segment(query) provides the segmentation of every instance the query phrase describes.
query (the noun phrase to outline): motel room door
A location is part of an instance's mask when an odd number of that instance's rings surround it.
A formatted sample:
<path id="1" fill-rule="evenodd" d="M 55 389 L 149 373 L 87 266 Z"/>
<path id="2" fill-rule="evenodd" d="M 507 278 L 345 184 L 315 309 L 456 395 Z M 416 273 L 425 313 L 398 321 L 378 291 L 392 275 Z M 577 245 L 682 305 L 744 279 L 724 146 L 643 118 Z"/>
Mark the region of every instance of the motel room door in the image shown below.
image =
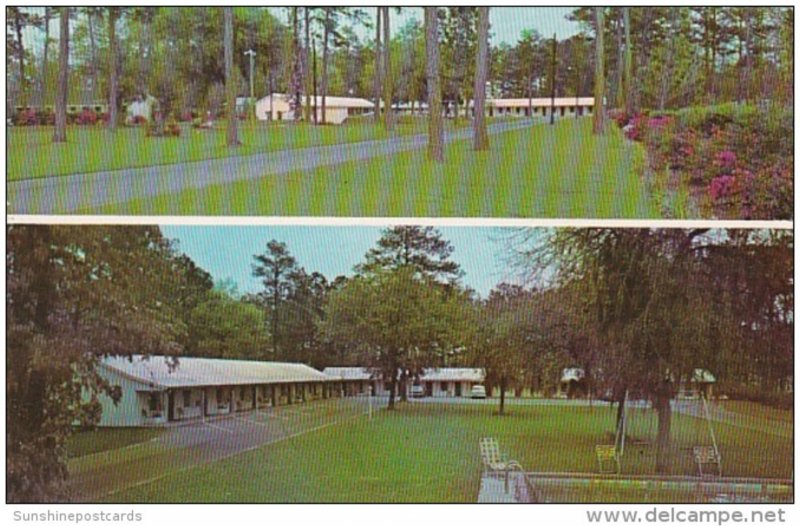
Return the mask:
<path id="1" fill-rule="evenodd" d="M 167 392 L 168 398 L 168 421 L 174 421 L 174 414 L 175 396 L 175 392 L 171 390 Z"/>
<path id="2" fill-rule="evenodd" d="M 460 382 L 455 382 L 455 396 L 457 397 L 461 397 L 462 395 L 462 383 Z"/>

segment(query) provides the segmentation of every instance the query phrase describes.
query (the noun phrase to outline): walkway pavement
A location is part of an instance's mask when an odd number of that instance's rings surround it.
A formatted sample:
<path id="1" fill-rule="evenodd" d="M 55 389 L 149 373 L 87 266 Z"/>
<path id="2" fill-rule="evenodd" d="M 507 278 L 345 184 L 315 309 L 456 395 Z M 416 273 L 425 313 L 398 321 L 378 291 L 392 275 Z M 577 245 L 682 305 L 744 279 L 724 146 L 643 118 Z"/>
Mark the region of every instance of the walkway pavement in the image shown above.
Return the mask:
<path id="1" fill-rule="evenodd" d="M 164 194 L 178 193 L 184 190 L 201 188 L 222 183 L 254 179 L 297 171 L 306 171 L 347 162 L 386 156 L 422 148 L 427 144 L 427 134 L 387 139 L 287 150 L 244 156 L 237 156 L 182 163 L 15 181 L 7 182 L 8 214 L 67 214 Z M 490 124 L 488 133 L 495 134 L 527 127 L 544 121 L 526 119 Z M 469 138 L 472 132 L 469 127 L 444 134 L 446 143 Z"/>

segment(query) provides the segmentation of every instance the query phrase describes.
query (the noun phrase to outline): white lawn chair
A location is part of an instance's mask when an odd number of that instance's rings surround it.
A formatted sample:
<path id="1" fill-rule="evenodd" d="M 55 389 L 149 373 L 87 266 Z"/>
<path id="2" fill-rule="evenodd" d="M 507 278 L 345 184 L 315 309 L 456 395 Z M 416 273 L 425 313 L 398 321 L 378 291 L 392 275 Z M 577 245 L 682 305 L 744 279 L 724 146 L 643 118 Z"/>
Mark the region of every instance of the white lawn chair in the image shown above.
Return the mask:
<path id="1" fill-rule="evenodd" d="M 515 460 L 508 459 L 501 454 L 498 441 L 491 437 L 485 437 L 480 439 L 480 449 L 483 466 L 485 471 L 492 473 L 503 473 L 505 477 L 505 492 L 508 493 L 509 489 L 509 472 L 513 470 L 524 472 L 522 466 Z"/>

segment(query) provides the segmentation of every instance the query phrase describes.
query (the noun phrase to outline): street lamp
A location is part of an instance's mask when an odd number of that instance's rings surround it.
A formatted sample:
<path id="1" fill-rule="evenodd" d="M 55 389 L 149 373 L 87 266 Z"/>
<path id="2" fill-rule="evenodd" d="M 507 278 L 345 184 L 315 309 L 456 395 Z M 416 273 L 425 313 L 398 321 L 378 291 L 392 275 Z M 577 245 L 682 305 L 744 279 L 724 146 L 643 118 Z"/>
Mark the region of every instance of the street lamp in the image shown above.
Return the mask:
<path id="1" fill-rule="evenodd" d="M 250 103 L 252 104 L 255 112 L 254 97 L 254 74 L 253 76 L 254 68 L 254 60 L 256 53 L 253 49 L 249 49 L 243 53 L 244 55 L 249 56 L 249 72 L 250 94 Z"/>

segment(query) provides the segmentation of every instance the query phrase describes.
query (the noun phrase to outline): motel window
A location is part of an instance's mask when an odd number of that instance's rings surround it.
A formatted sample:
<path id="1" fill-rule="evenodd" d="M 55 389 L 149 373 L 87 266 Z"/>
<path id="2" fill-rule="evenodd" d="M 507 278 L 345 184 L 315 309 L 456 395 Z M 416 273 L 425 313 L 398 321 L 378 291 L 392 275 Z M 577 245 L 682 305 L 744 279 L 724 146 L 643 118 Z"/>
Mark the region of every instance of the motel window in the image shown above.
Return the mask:
<path id="1" fill-rule="evenodd" d="M 240 399 L 243 400 L 245 399 L 246 395 L 246 391 L 245 387 L 240 387 Z"/>
<path id="2" fill-rule="evenodd" d="M 447 386 L 447 382 L 441 382 L 441 391 L 447 391 L 448 387 Z"/>
<path id="3" fill-rule="evenodd" d="M 221 388 L 217 388 L 216 391 L 216 399 L 219 403 L 220 402 L 223 400 L 223 391 Z"/>
<path id="4" fill-rule="evenodd" d="M 183 401 L 183 406 L 188 408 L 191 404 L 191 391 L 189 390 L 184 390 L 182 391 Z"/>

